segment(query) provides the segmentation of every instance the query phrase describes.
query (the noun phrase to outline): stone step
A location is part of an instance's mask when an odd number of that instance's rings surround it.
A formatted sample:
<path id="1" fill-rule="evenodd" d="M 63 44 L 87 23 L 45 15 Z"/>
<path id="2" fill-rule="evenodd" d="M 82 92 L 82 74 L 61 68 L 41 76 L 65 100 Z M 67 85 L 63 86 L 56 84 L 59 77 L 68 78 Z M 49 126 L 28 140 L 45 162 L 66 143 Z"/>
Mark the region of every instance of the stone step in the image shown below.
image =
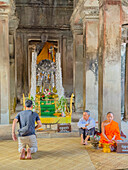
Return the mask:
<path id="1" fill-rule="evenodd" d="M 77 128 L 77 123 L 71 123 L 72 132 L 65 133 L 61 133 L 57 132 L 57 125 L 52 125 L 50 130 L 46 130 L 44 124 L 41 129 L 42 129 L 44 130 L 38 131 L 36 133 L 37 137 L 40 138 L 54 138 L 69 137 L 75 137 L 79 136 L 78 127 Z M 10 125 L 0 125 L 0 140 L 11 140 L 12 138 L 11 131 L 12 133 L 12 124 L 8 124 Z M 16 133 L 18 129 L 18 124 L 16 127 Z"/>
<path id="2" fill-rule="evenodd" d="M 79 132 L 77 131 L 78 132 L 73 131 L 68 133 L 63 133 L 55 132 L 51 133 L 45 132 L 47 133 L 43 132 L 37 132 L 36 134 L 38 139 L 39 138 L 59 138 L 72 137 L 78 137 L 79 136 Z"/>

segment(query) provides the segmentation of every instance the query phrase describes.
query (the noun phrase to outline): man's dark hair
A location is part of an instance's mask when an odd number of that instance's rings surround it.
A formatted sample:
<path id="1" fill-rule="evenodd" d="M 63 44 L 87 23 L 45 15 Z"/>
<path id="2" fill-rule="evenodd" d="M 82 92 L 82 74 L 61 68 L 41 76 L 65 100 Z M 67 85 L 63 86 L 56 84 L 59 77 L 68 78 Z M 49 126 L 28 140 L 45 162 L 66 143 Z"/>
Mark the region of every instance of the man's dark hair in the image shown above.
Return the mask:
<path id="1" fill-rule="evenodd" d="M 26 108 L 27 107 L 31 107 L 33 104 L 32 100 L 26 100 L 25 103 Z"/>
<path id="2" fill-rule="evenodd" d="M 88 110 L 83 111 L 85 112 L 89 115 L 90 115 L 90 111 Z"/>

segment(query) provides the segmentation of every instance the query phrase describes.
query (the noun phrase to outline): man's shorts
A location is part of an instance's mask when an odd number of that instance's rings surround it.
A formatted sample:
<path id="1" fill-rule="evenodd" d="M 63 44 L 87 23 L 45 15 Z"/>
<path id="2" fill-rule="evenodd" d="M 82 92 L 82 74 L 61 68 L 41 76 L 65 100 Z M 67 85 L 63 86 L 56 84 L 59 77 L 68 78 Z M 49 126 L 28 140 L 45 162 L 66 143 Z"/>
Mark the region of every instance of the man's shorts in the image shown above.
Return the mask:
<path id="1" fill-rule="evenodd" d="M 25 149 L 27 145 L 31 150 L 31 153 L 33 153 L 37 152 L 38 148 L 37 147 L 37 143 L 36 136 L 34 135 L 29 135 L 31 136 L 18 137 L 18 143 L 19 147 L 18 151 L 21 152 L 21 151 L 24 147 Z"/>
<path id="2" fill-rule="evenodd" d="M 96 134 L 95 133 L 95 127 L 92 128 L 88 130 L 89 129 L 85 129 L 79 128 L 79 131 L 80 135 L 83 134 L 83 137 L 85 140 L 86 136 L 90 135 L 88 136 Z"/>

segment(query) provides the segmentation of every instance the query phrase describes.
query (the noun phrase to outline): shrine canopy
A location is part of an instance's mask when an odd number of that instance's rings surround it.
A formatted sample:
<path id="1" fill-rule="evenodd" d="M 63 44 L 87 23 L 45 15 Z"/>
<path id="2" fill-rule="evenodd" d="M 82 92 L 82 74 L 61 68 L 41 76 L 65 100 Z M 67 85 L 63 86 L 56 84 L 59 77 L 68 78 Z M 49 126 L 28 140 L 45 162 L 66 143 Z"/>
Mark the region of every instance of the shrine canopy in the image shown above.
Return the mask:
<path id="1" fill-rule="evenodd" d="M 37 57 L 37 64 L 39 64 L 39 62 L 46 59 L 51 60 L 54 62 L 55 62 L 55 55 L 54 44 L 47 42 L 46 42 L 43 47 L 42 51 L 40 53 Z"/>

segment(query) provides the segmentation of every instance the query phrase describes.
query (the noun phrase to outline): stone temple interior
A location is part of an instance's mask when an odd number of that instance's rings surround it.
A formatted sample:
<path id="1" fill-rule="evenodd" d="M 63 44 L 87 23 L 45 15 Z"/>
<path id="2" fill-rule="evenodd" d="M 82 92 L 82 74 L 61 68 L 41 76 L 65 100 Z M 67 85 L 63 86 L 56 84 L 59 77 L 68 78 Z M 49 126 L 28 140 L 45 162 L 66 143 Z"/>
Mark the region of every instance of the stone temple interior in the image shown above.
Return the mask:
<path id="1" fill-rule="evenodd" d="M 74 120 L 79 118 L 84 110 L 86 109 L 90 110 L 94 119 L 100 124 L 108 111 L 112 111 L 114 113 L 116 121 L 121 125 L 121 114 L 126 121 L 128 118 L 128 0 L 0 0 L 0 124 L 10 124 L 10 115 L 15 114 L 15 109 L 17 104 L 22 102 L 23 92 L 26 97 L 29 93 L 31 88 L 31 76 L 32 78 L 31 68 L 33 53 L 40 55 L 43 47 L 46 42 L 52 44 L 48 49 L 49 51 L 47 58 L 53 53 L 53 47 L 54 49 L 54 54 L 59 53 L 61 60 L 62 82 L 65 97 L 69 98 L 73 92 L 74 94 L 74 110 L 72 116 Z M 54 55 L 52 55 L 52 62 L 54 59 Z"/>

